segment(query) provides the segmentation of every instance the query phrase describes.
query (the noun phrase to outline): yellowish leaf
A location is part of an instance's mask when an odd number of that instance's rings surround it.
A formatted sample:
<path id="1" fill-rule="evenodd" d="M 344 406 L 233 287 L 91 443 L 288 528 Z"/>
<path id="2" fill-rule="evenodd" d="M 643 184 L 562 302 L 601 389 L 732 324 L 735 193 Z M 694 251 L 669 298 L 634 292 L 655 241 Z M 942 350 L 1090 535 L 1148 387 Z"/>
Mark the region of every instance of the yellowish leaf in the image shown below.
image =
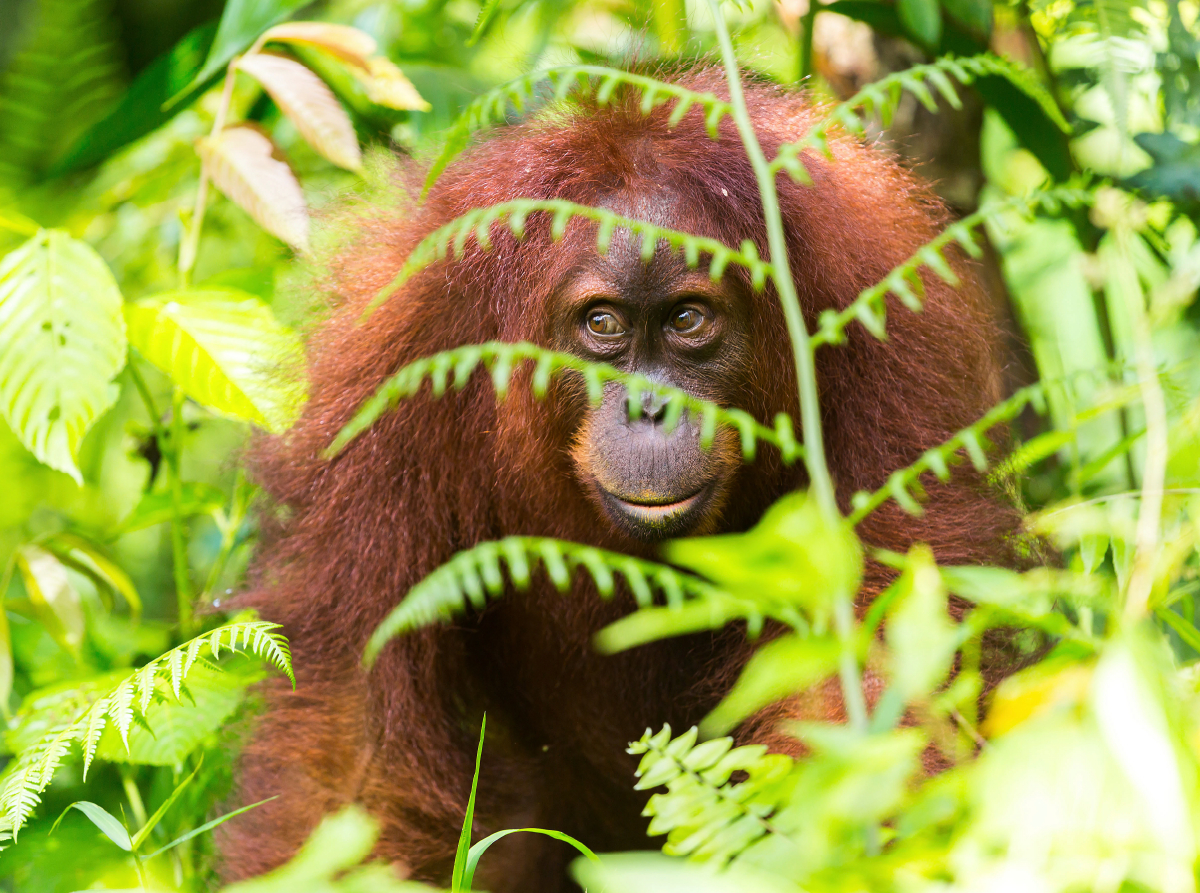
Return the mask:
<path id="1" fill-rule="evenodd" d="M 320 22 L 288 22 L 274 27 L 265 32 L 259 42 L 260 45 L 269 42 L 300 43 L 318 47 L 360 68 L 366 68 L 368 59 L 376 52 L 377 44 L 371 36 L 353 26 Z"/>
<path id="2" fill-rule="evenodd" d="M 21 575 L 28 596 L 43 625 L 58 643 L 73 654 L 77 654 L 83 639 L 85 622 L 79 595 L 71 583 L 65 568 L 51 552 L 35 544 L 27 544 L 18 548 L 16 554 L 16 566 Z"/>
<path id="3" fill-rule="evenodd" d="M 353 69 L 354 73 L 363 84 L 371 101 L 386 107 L 402 110 L 415 110 L 428 111 L 432 107 L 419 94 L 416 89 L 399 68 L 386 58 L 379 56 L 368 58 L 366 70 Z"/>
<path id="4" fill-rule="evenodd" d="M 241 57 L 236 66 L 259 81 L 279 107 L 295 124 L 302 137 L 320 154 L 336 165 L 354 171 L 361 171 L 362 159 L 358 141 L 350 118 L 329 88 L 314 72 L 293 59 L 269 53 L 259 53 Z"/>
<path id="5" fill-rule="evenodd" d="M 274 156 L 275 147 L 268 137 L 253 127 L 240 125 L 224 129 L 214 136 L 199 139 L 197 149 L 207 173 L 214 183 L 225 195 L 244 209 L 265 229 L 298 250 L 307 251 L 309 247 L 309 219 L 307 209 L 299 183 L 286 163 Z"/>
<path id="6" fill-rule="evenodd" d="M 1006 679 L 996 690 L 990 710 L 982 728 L 983 733 L 989 737 L 1002 735 L 1028 720 L 1057 709 L 1077 709 L 1081 707 L 1090 689 L 1094 667 L 1089 664 L 1070 663 L 1064 664 L 1057 661 L 1045 661 Z"/>

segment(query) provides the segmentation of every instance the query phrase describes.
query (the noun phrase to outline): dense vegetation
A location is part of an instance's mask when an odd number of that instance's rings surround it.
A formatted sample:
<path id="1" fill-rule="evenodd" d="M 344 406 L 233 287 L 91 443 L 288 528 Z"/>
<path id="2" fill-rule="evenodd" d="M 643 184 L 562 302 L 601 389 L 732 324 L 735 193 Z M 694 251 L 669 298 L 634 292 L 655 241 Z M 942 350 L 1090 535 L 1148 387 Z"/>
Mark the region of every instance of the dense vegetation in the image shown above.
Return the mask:
<path id="1" fill-rule="evenodd" d="M 804 152 L 822 152 L 825 130 L 965 134 L 972 154 L 939 183 L 960 220 L 844 312 L 793 331 L 802 419 L 761 420 L 671 392 L 672 409 L 738 429 L 748 462 L 757 447 L 806 463 L 812 490 L 781 500 L 749 534 L 670 543 L 661 566 L 557 541 L 514 538 L 465 552 L 410 593 L 373 639 L 367 661 L 389 636 L 467 609 L 536 574 L 590 573 L 603 593 L 623 576 L 640 608 L 602 633 L 597 645 L 612 650 L 737 620 L 785 624 L 700 730 L 656 729 L 631 745 L 664 853 L 592 857 L 583 840 L 576 875 L 589 890 L 866 890 L 1195 891 L 1200 847 L 1200 640 L 1196 612 L 1200 544 L 1200 6 L 1193 0 L 837 0 L 830 4 L 648 0 L 390 2 L 262 0 L 147 5 L 111 0 L 22 0 L 0 40 L 0 614 L 0 708 L 6 721 L 0 789 L 0 883 L 19 891 L 216 888 L 211 829 L 238 816 L 221 812 L 239 739 L 264 673 L 293 671 L 284 632 L 254 617 L 222 614 L 255 542 L 254 491 L 239 468 L 238 451 L 253 427 L 284 431 L 305 397 L 294 376 L 305 322 L 304 269 L 326 237 L 311 212 L 370 181 L 370 153 L 387 144 L 434 160 L 433 177 L 479 131 L 548 101 L 634 88 L 650 108 L 666 103 L 737 127 L 757 168 L 765 208 L 775 203 L 775 174 L 805 179 Z M 953 277 L 940 252 L 953 243 L 998 268 L 1015 325 L 1012 397 L 839 516 L 821 451 L 793 434 L 820 430 L 812 352 L 835 349 L 848 325 L 886 337 L 888 303 L 919 311 L 924 276 Z M 1028 530 L 1054 544 L 1061 558 L 1026 572 L 936 565 L 927 549 L 875 554 L 898 578 L 862 620 L 851 610 L 865 555 L 854 524 L 889 499 L 919 514 L 923 482 L 961 461 L 988 469 L 988 429 L 1007 422 L 1020 443 L 990 474 L 1029 510 Z M 736 83 L 739 68 L 786 83 L 802 78 L 829 103 L 827 122 L 773 159 L 761 157 L 735 88 L 728 102 L 626 72 L 631 53 L 644 61 L 711 56 Z M 623 226 L 716 268 L 742 264 L 796 310 L 785 251 L 768 257 L 565 203 L 519 203 L 473 212 L 416 249 L 401 277 L 532 213 L 596 220 L 600 240 Z M 534 388 L 563 373 L 645 389 L 652 383 L 530 345 L 470 345 L 399 370 L 332 449 L 430 380 L 440 393 L 485 366 L 501 393 L 519 364 L 535 363 Z M 292 865 L 241 890 L 395 890 L 409 887 L 366 859 L 375 830 L 353 809 L 326 821 Z M 719 738 L 761 705 L 836 675 L 844 691 L 849 723 L 795 727 L 812 756 L 799 762 Z M 980 652 L 989 629 L 1019 626 L 1036 661 L 980 703 Z M 464 890 L 489 843 L 465 836 L 453 884 Z M 883 698 L 869 711 L 858 680 L 867 663 L 888 681 Z M 932 741 L 954 768 L 931 779 L 921 771 L 921 753 Z M 946 617 L 951 593 L 972 605 L 961 625 Z M 916 147 L 914 161 L 938 171 L 939 158 Z"/>

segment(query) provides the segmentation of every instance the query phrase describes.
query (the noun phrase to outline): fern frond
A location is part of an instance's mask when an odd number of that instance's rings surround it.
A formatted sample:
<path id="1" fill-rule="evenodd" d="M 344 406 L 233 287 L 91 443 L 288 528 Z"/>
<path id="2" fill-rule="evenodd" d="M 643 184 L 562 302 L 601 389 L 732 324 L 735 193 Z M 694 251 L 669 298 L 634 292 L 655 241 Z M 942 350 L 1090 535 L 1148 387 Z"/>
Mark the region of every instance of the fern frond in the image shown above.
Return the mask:
<path id="1" fill-rule="evenodd" d="M 931 111 L 936 111 L 935 90 L 955 109 L 962 107 L 951 78 L 966 86 L 982 75 L 999 75 L 1030 96 L 1055 123 L 1067 132 L 1069 127 L 1053 99 L 1030 70 L 1007 59 L 991 54 L 982 54 L 964 58 L 944 57 L 932 63 L 914 66 L 887 76 L 864 87 L 849 99 L 837 105 L 799 141 L 782 145 L 770 166 L 773 173 L 784 169 L 798 182 L 809 183 L 809 176 L 800 158 L 805 150 L 814 149 L 827 156 L 831 155 L 827 137 L 829 129 L 839 124 L 852 133 L 861 133 L 866 129 L 868 117 L 878 115 L 886 128 L 904 93 L 911 93 Z"/>
<path id="2" fill-rule="evenodd" d="M 644 115 L 666 102 L 675 101 L 669 123 L 673 128 L 693 106 L 704 109 L 706 129 L 713 138 L 717 137 L 721 120 L 732 112 L 730 104 L 710 92 L 696 92 L 675 84 L 609 67 L 590 65 L 568 65 L 549 68 L 530 73 L 481 95 L 466 107 L 450 130 L 446 145 L 431 167 L 424 187 L 427 192 L 450 163 L 466 146 L 472 134 L 505 120 L 510 104 L 520 113 L 535 100 L 538 86 L 547 82 L 553 89 L 553 99 L 561 101 L 572 95 L 593 96 L 600 106 L 606 105 L 619 85 L 631 87 L 641 91 L 640 109 Z"/>
<path id="3" fill-rule="evenodd" d="M 623 577 L 639 608 L 652 607 L 658 597 L 670 609 L 681 610 L 689 597 L 727 608 L 721 622 L 756 610 L 749 601 L 736 598 L 701 579 L 681 572 L 669 566 L 577 543 L 545 537 L 513 536 L 501 540 L 485 542 L 459 553 L 415 585 L 373 633 L 364 652 L 364 665 L 371 666 L 384 646 L 397 635 L 465 613 L 470 608 L 481 611 L 490 599 L 502 595 L 505 584 L 504 567 L 511 582 L 517 588 L 528 587 L 533 570 L 540 564 L 559 591 L 566 591 L 578 569 L 586 570 L 603 599 L 614 595 L 616 573 Z"/>
<path id="4" fill-rule="evenodd" d="M 973 233 L 977 227 L 1006 213 L 1016 211 L 1027 215 L 1040 208 L 1056 212 L 1060 206 L 1076 207 L 1093 202 L 1093 192 L 1073 185 L 1034 192 L 1027 196 L 992 202 L 949 226 L 886 276 L 882 281 L 861 292 L 856 299 L 841 311 L 826 310 L 822 313 L 811 341 L 813 349 L 823 344 L 840 344 L 845 342 L 845 327 L 856 319 L 874 336 L 882 340 L 886 337 L 886 297 L 893 293 L 910 311 L 921 312 L 925 292 L 920 270 L 927 268 L 950 285 L 958 285 L 958 278 L 945 259 L 944 251 L 952 243 L 958 243 L 969 256 L 977 258 L 982 254 Z"/>
<path id="5" fill-rule="evenodd" d="M 667 834 L 664 853 L 723 864 L 736 857 L 764 836 L 783 833 L 772 824 L 771 816 L 789 803 L 797 778 L 796 761 L 782 754 L 768 754 L 765 745 L 751 745 L 733 748 L 731 738 L 714 739 L 696 745 L 698 731 L 695 727 L 672 740 L 669 724 L 655 735 L 648 729 L 641 739 L 629 746 L 628 753 L 643 756 L 637 770 L 638 791 L 665 785 L 668 792 L 652 795 L 642 815 L 651 816 L 648 835 Z M 730 783 L 734 772 L 745 773 L 744 781 Z"/>
<path id="6" fill-rule="evenodd" d="M 982 472 L 988 469 L 986 432 L 997 425 L 1014 420 L 1029 405 L 1041 416 L 1048 412 L 1047 395 L 1054 389 L 1061 389 L 1069 393 L 1078 382 L 1100 380 L 1110 375 L 1114 365 L 1110 364 L 1097 368 L 1080 370 L 1066 377 L 1039 382 L 1021 389 L 985 413 L 978 421 L 956 433 L 945 442 L 927 451 L 913 464 L 892 473 L 883 487 L 873 492 L 859 491 L 852 496 L 849 522 L 856 524 L 890 498 L 894 498 L 903 509 L 913 515 L 919 515 L 923 512 L 916 494 L 922 493 L 919 479 L 925 472 L 933 472 L 940 481 L 950 480 L 950 467 L 961 462 L 960 451 L 965 453 L 977 470 Z M 1141 392 L 1136 388 L 1126 388 L 1119 398 L 1108 401 L 1103 407 L 1104 411 L 1117 409 L 1139 398 Z"/>
<path id="7" fill-rule="evenodd" d="M 609 365 L 588 361 L 567 353 L 554 351 L 528 343 L 491 342 L 465 346 L 422 358 L 401 368 L 375 392 L 338 434 L 324 455 L 332 457 L 402 399 L 414 396 L 428 377 L 434 397 L 441 397 L 449 386 L 460 390 L 480 365 L 488 370 L 497 395 L 506 395 L 514 371 L 528 360 L 535 363 L 532 382 L 534 396 L 544 397 L 552 376 L 570 371 L 582 376 L 592 403 L 600 402 L 604 385 L 612 381 L 624 384 L 630 396 L 628 407 L 635 418 L 641 409 L 640 394 L 651 393 L 668 399 L 663 425 L 670 431 L 687 411 L 699 418 L 702 447 L 710 447 L 720 423 L 739 431 L 743 456 L 748 462 L 754 459 L 758 440 L 775 445 L 789 464 L 804 452 L 796 440 L 790 417 L 778 413 L 773 428 L 760 424 L 747 411 L 722 407 L 695 397 L 682 390 L 655 382 L 641 375 L 625 373 Z"/>
<path id="8" fill-rule="evenodd" d="M 496 223 L 506 226 L 517 239 L 523 238 L 527 218 L 531 213 L 544 212 L 552 215 L 551 236 L 556 241 L 563 237 L 571 219 L 580 218 L 598 223 L 596 246 L 601 255 L 607 252 L 614 229 L 625 229 L 641 238 L 641 253 L 645 260 L 652 259 L 660 240 L 682 254 L 689 268 L 697 268 L 702 255 L 709 255 L 709 274 L 716 282 L 730 263 L 749 270 L 754 288 L 761 290 L 771 272 L 770 264 L 760 259 L 755 244 L 745 239 L 737 250 L 717 240 L 662 227 L 649 222 L 619 215 L 605 209 L 562 200 L 519 199 L 472 210 L 433 231 L 419 243 L 405 261 L 397 276 L 374 297 L 364 312 L 369 314 L 417 273 L 451 255 L 456 259 L 461 257 L 472 236 L 484 250 L 489 249 L 491 226 Z"/>
<path id="9" fill-rule="evenodd" d="M 19 752 L 0 778 L 0 829 L 9 828 L 14 839 L 40 801 L 41 796 L 74 742 L 80 745 L 85 778 L 96 753 L 104 729 L 111 722 L 127 747 L 129 730 L 135 722 L 144 722 L 147 711 L 170 695 L 178 699 L 181 686 L 202 647 L 206 644 L 215 659 L 223 636 L 228 638 L 225 649 L 255 655 L 276 667 L 295 683 L 287 640 L 275 631 L 280 625 L 262 621 L 248 621 L 228 624 L 181 645 L 132 672 L 106 693 L 96 698 L 76 713 L 72 720 L 58 723 L 33 744 Z M 185 664 L 181 657 L 190 657 Z"/>

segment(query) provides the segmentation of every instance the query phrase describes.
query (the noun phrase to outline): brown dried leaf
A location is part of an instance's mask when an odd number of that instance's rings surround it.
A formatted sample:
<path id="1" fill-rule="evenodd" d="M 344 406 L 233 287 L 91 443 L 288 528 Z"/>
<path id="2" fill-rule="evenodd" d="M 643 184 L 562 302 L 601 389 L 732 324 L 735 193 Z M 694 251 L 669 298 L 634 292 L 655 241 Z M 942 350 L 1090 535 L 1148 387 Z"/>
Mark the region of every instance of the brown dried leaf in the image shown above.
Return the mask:
<path id="1" fill-rule="evenodd" d="M 299 183 L 286 163 L 274 157 L 274 145 L 263 133 L 248 125 L 237 125 L 223 130 L 217 135 L 200 139 L 196 147 L 208 176 L 225 195 L 244 209 L 265 229 L 298 250 L 308 251 L 309 219 L 307 209 Z"/>
<path id="2" fill-rule="evenodd" d="M 367 60 L 367 70 L 353 69 L 354 73 L 363 84 L 371 101 L 386 107 L 402 110 L 415 110 L 428 111 L 432 107 L 419 94 L 416 89 L 399 68 L 386 58 L 379 56 L 373 56 Z"/>
<path id="3" fill-rule="evenodd" d="M 361 152 L 351 120 L 334 95 L 320 78 L 308 68 L 294 60 L 280 55 L 258 53 L 241 57 L 236 66 L 258 80 L 281 109 L 295 124 L 303 138 L 318 152 L 334 164 L 352 171 L 360 171 L 362 166 Z"/>
<path id="4" fill-rule="evenodd" d="M 320 48 L 351 64 L 364 69 L 368 67 L 368 59 L 376 52 L 377 44 L 372 37 L 359 29 L 346 25 L 318 22 L 290 22 L 275 26 L 263 34 L 258 45 L 271 41 L 309 44 Z"/>

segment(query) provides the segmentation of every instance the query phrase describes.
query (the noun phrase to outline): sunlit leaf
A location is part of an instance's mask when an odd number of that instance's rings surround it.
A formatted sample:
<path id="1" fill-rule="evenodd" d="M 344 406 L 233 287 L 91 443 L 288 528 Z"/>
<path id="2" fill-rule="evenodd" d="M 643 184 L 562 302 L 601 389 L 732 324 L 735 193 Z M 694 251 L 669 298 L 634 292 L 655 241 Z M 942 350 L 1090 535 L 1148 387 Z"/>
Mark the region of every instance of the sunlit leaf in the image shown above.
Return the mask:
<path id="1" fill-rule="evenodd" d="M 703 721 L 700 731 L 706 736 L 727 734 L 742 721 L 761 708 L 810 688 L 835 672 L 841 647 L 833 637 L 803 637 L 796 635 L 786 635 L 759 647 L 745 667 L 731 691 Z"/>
<path id="2" fill-rule="evenodd" d="M 221 191 L 250 214 L 263 228 L 298 250 L 307 251 L 309 247 L 309 219 L 307 207 L 299 184 L 287 163 L 275 157 L 275 148 L 270 139 L 258 130 L 248 125 L 239 125 L 224 129 L 218 135 L 201 138 L 197 143 L 197 150 L 208 174 Z"/>
<path id="3" fill-rule="evenodd" d="M 85 622 L 79 595 L 71 583 L 66 569 L 52 553 L 35 544 L 26 544 L 17 549 L 15 560 L 27 593 L 41 621 L 56 642 L 73 654 L 77 654 L 85 633 Z"/>
<path id="4" fill-rule="evenodd" d="M 363 84 L 371 101 L 386 107 L 401 110 L 412 110 L 429 111 L 432 107 L 420 95 L 408 79 L 397 66 L 384 57 L 375 56 L 367 60 L 368 64 L 365 70 L 357 68 L 351 69 Z"/>
<path id="5" fill-rule="evenodd" d="M 234 56 L 249 47 L 263 32 L 301 6 L 305 5 L 305 0 L 229 0 L 225 4 L 217 30 L 203 65 L 186 87 L 165 104 L 169 107 L 176 104 L 202 84 L 212 78 L 227 65 Z"/>
<path id="6" fill-rule="evenodd" d="M 376 53 L 377 45 L 375 39 L 360 29 L 346 25 L 326 22 L 299 21 L 283 23 L 269 29 L 259 38 L 259 43 L 276 42 L 308 44 L 324 50 L 353 65 L 366 68 L 368 59 Z"/>
<path id="7" fill-rule="evenodd" d="M 81 812 L 115 844 L 127 852 L 132 851 L 133 845 L 127 830 L 118 819 L 98 804 L 88 801 L 78 801 L 69 805 L 55 824 L 54 828 L 71 809 L 75 809 Z"/>
<path id="8" fill-rule="evenodd" d="M 75 460 L 81 440 L 94 421 L 115 402 L 118 391 L 112 380 L 125 363 L 126 343 L 120 292 L 107 266 L 91 247 L 58 230 L 41 232 L 0 261 L 0 411 L 21 442 L 42 462 L 83 482 Z"/>
<path id="9" fill-rule="evenodd" d="M 361 171 L 362 157 L 354 127 L 347 113 L 323 81 L 307 67 L 287 57 L 265 53 L 243 56 L 237 63 L 238 67 L 258 80 L 284 113 L 293 121 L 301 135 L 316 151 L 336 165 L 354 171 Z"/>
<path id="10" fill-rule="evenodd" d="M 893 682 L 906 702 L 926 698 L 945 677 L 953 661 L 958 640 L 957 631 L 948 614 L 946 590 L 928 547 L 921 546 L 911 550 L 906 569 L 896 584 L 899 588 L 886 626 L 886 637 L 890 653 L 890 667 Z"/>
<path id="11" fill-rule="evenodd" d="M 75 570 L 88 576 L 101 587 L 106 587 L 124 598 L 132 614 L 136 616 L 141 614 L 142 606 L 141 600 L 133 581 L 120 567 L 106 556 L 93 544 L 81 537 L 61 532 L 45 544 L 57 553 L 59 558 Z"/>
<path id="12" fill-rule="evenodd" d="M 131 344 L 148 360 L 168 375 L 188 396 L 215 412 L 247 420 L 277 432 L 288 428 L 303 402 L 303 391 L 282 373 L 291 372 L 302 352 L 297 337 L 276 321 L 260 298 L 232 289 L 200 289 L 164 293 L 132 303 L 126 309 Z"/>

